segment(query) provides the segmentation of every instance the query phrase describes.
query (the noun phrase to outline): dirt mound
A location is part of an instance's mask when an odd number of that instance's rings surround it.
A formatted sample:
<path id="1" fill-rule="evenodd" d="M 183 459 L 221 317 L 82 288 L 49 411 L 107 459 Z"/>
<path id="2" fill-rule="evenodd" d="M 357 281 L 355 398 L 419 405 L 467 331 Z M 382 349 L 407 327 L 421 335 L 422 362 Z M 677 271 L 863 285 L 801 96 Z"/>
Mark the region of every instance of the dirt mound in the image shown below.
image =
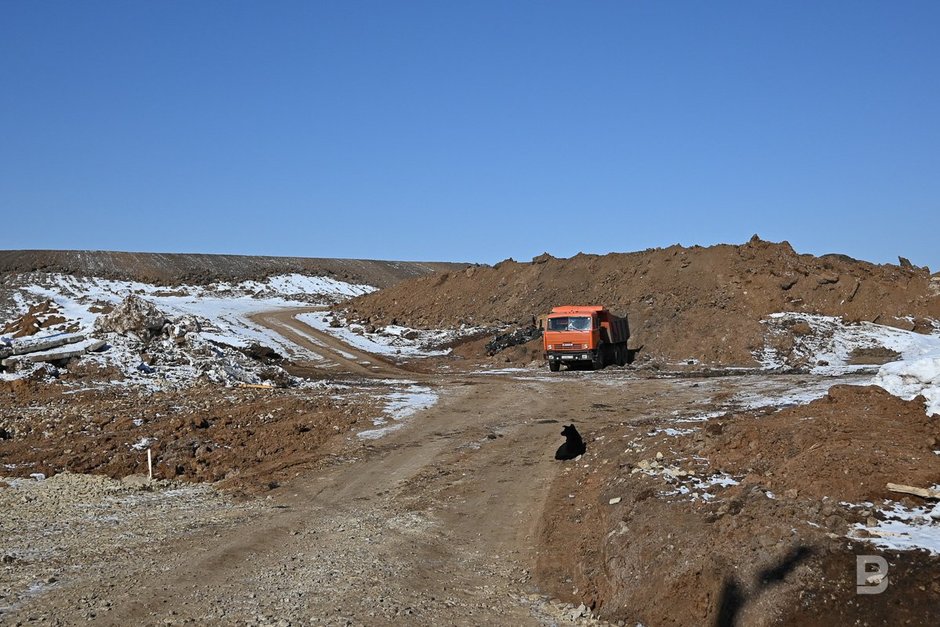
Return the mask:
<path id="1" fill-rule="evenodd" d="M 712 421 L 706 431 L 706 443 L 701 454 L 724 472 L 745 476 L 744 483 L 761 483 L 775 493 L 789 492 L 813 498 L 833 497 L 850 502 L 894 498 L 884 487 L 888 482 L 930 486 L 940 480 L 940 466 L 934 453 L 940 440 L 936 422 L 924 412 L 922 397 L 906 402 L 878 387 L 834 386 L 824 398 L 807 405 L 776 412 L 756 420 L 750 416 Z"/>
<path id="2" fill-rule="evenodd" d="M 492 267 L 476 266 L 411 280 L 349 302 L 350 316 L 378 325 L 392 323 L 421 328 L 468 326 L 530 325 L 535 317 L 560 304 L 605 304 L 615 312 L 629 314 L 632 333 L 631 348 L 643 347 L 641 354 L 669 361 L 694 358 L 704 362 L 754 365 L 753 353 L 763 346 L 762 318 L 774 312 L 791 311 L 840 316 L 849 321 L 871 321 L 923 332 L 931 328 L 925 318 L 940 318 L 940 298 L 932 288 L 930 270 L 913 266 L 877 265 L 840 255 L 798 255 L 787 242 L 773 244 L 755 237 L 745 244 L 685 248 L 680 246 L 601 256 L 581 254 L 565 260 L 542 255 L 529 264 L 507 260 Z"/>
<path id="3" fill-rule="evenodd" d="M 940 582 L 935 559 L 923 552 L 887 551 L 892 579 L 888 592 L 876 598 L 857 596 L 855 586 L 855 555 L 881 553 L 872 545 L 856 540 L 867 536 L 856 525 L 874 530 L 885 515 L 880 506 L 886 498 L 917 506 L 924 502 L 885 491 L 887 481 L 930 486 L 940 481 L 940 464 L 936 463 L 937 423 L 924 414 L 922 401 L 902 401 L 875 387 L 836 386 L 827 396 L 807 405 L 776 411 L 772 408 L 711 419 L 687 429 L 653 429 L 643 420 L 584 430 L 589 450 L 579 463 L 568 466 L 554 486 L 542 526 L 537 576 L 543 587 L 559 598 L 598 609 L 606 618 L 653 625 L 890 624 L 920 624 L 935 611 Z"/>
<path id="4" fill-rule="evenodd" d="M 405 279 L 467 266 L 460 263 L 387 261 L 369 260 L 232 255 L 143 253 L 103 251 L 0 250 L 0 273 L 25 273 L 33 271 L 122 280 L 134 280 L 162 285 L 187 284 L 205 284 L 217 281 L 261 280 L 272 275 L 295 273 L 331 277 L 352 283 L 386 287 Z"/>
<path id="5" fill-rule="evenodd" d="M 16 338 L 31 336 L 46 328 L 65 323 L 65 319 L 61 314 L 59 307 L 53 302 L 48 300 L 31 306 L 25 314 L 10 322 L 0 330 L 0 335 L 6 335 Z M 77 330 L 77 328 L 65 329 L 67 331 Z"/>

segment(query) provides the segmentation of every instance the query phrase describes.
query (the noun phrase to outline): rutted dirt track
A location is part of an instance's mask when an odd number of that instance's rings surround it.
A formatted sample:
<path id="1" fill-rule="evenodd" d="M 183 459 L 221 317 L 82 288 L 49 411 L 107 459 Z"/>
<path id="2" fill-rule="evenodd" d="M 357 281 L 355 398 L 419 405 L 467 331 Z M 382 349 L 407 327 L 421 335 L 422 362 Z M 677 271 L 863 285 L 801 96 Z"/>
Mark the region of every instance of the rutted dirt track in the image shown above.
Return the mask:
<path id="1" fill-rule="evenodd" d="M 301 322 L 295 317 L 299 314 L 324 310 L 321 308 L 311 307 L 280 310 L 258 314 L 252 317 L 254 321 L 275 331 L 295 344 L 316 354 L 324 361 L 319 367 L 328 369 L 330 374 L 337 374 L 341 372 L 368 377 L 393 378 L 414 378 L 415 374 L 401 368 L 395 364 L 376 355 L 359 350 L 329 335 Z"/>

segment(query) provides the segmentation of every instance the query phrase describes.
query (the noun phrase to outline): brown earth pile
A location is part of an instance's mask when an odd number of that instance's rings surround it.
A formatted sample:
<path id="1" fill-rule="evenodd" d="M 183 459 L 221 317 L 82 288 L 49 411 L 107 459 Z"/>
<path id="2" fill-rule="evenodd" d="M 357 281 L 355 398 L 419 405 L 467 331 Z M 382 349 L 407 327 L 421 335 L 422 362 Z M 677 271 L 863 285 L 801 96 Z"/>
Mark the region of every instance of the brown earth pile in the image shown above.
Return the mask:
<path id="1" fill-rule="evenodd" d="M 308 275 L 329 276 L 352 283 L 386 287 L 408 278 L 465 267 L 464 263 L 394 261 L 293 257 L 249 256 L 245 255 L 148 253 L 105 251 L 21 250 L 0 250 L 0 274 L 37 272 L 56 273 L 121 280 L 133 280 L 161 285 L 190 284 L 203 284 L 220 281 L 262 280 L 271 275 L 297 273 Z"/>
<path id="2" fill-rule="evenodd" d="M 852 502 L 897 498 L 884 487 L 888 482 L 928 486 L 940 482 L 940 460 L 934 452 L 940 441 L 940 423 L 925 414 L 923 397 L 905 402 L 879 387 L 833 386 L 824 398 L 807 405 L 784 410 L 754 419 L 750 416 L 714 420 L 709 423 L 702 453 L 715 466 L 732 474 L 745 476 L 744 482 L 759 482 L 775 493 L 792 492 L 814 498 L 828 496 Z"/>
<path id="3" fill-rule="evenodd" d="M 923 506 L 923 500 L 887 492 L 887 481 L 930 486 L 940 481 L 940 463 L 936 462 L 937 426 L 924 412 L 922 399 L 903 401 L 878 388 L 837 386 L 824 398 L 804 406 L 724 416 L 682 435 L 652 434 L 648 425 L 627 422 L 586 432 L 588 454 L 567 469 L 553 487 L 541 530 L 537 577 L 552 594 L 594 607 L 609 619 L 654 625 L 893 624 L 920 624 L 937 610 L 940 579 L 934 559 L 922 552 L 887 552 L 892 577 L 888 592 L 873 598 L 855 594 L 855 555 L 881 553 L 871 545 L 847 538 L 853 524 L 882 518 L 877 506 L 886 498 Z M 676 492 L 680 484 L 691 485 L 689 477 L 708 477 L 722 471 L 740 480 L 738 485 L 710 488 L 712 500 L 696 500 Z M 641 471 L 651 464 L 691 473 L 679 482 L 662 473 L 649 475 Z"/>
<path id="4" fill-rule="evenodd" d="M 798 255 L 787 242 L 773 244 L 754 237 L 747 244 L 684 248 L 680 246 L 604 256 L 581 254 L 565 260 L 543 255 L 526 264 L 508 260 L 491 267 L 478 266 L 410 280 L 350 302 L 349 315 L 376 325 L 394 323 L 422 328 L 532 324 L 533 318 L 559 304 L 603 304 L 630 317 L 633 349 L 643 347 L 642 354 L 665 360 L 697 359 L 711 363 L 753 365 L 752 352 L 763 347 L 762 318 L 774 312 L 791 311 L 841 316 L 848 321 L 871 321 L 924 332 L 931 328 L 926 318 L 940 318 L 940 298 L 928 269 L 909 265 L 877 265 L 839 255 Z"/>

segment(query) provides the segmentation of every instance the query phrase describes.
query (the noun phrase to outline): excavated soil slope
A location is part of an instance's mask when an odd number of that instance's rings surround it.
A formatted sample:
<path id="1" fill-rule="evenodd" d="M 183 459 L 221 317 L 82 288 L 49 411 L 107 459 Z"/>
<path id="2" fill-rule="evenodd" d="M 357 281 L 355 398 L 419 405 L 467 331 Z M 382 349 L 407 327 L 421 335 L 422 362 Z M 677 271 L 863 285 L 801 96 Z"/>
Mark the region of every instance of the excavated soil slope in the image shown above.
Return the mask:
<path id="1" fill-rule="evenodd" d="M 630 317 L 632 333 L 631 345 L 645 355 L 670 360 L 695 358 L 710 363 L 753 364 L 752 352 L 763 346 L 762 317 L 775 312 L 791 311 L 843 316 L 848 322 L 865 320 L 921 331 L 931 328 L 924 317 L 940 318 L 937 277 L 932 278 L 928 269 L 909 265 L 877 265 L 840 255 L 798 255 L 787 242 L 773 244 L 754 237 L 747 244 L 684 248 L 680 246 L 604 256 L 581 254 L 568 259 L 558 259 L 545 254 L 526 264 L 508 260 L 491 267 L 480 266 L 414 279 L 350 302 L 350 315 L 377 324 L 393 322 L 423 328 L 461 325 L 526 324 L 558 304 L 603 304 Z"/>
<path id="2" fill-rule="evenodd" d="M 0 252 L 0 273 L 49 272 L 121 280 L 134 280 L 158 284 L 202 284 L 219 281 L 259 280 L 271 275 L 291 273 L 330 276 L 347 282 L 386 287 L 406 279 L 443 271 L 464 268 L 466 264 L 456 263 L 385 261 L 369 260 L 202 254 L 176 254 L 99 251 L 6 250 Z"/>
<path id="3" fill-rule="evenodd" d="M 873 546 L 847 537 L 855 523 L 875 523 L 883 517 L 875 504 L 888 497 L 918 507 L 923 501 L 887 491 L 888 481 L 928 486 L 940 481 L 940 464 L 936 463 L 937 422 L 924 414 L 922 398 L 905 402 L 876 387 L 836 386 L 824 397 L 809 404 L 776 411 L 773 407 L 709 419 L 701 429 L 663 430 L 661 418 L 646 411 L 646 403 L 593 405 L 598 417 L 582 427 L 588 451 L 578 464 L 569 464 L 552 487 L 542 524 L 537 580 L 552 596 L 597 608 L 607 617 L 632 625 L 876 625 L 929 624 L 940 602 L 940 574 L 927 552 L 880 551 Z M 891 586 L 883 596 L 856 595 L 855 555 L 882 554 L 891 563 Z M 669 479 L 663 467 L 704 478 L 721 471 L 737 478 L 738 484 L 715 489 L 717 496 L 709 500 L 682 495 L 677 485 L 695 486 L 686 479 Z M 678 396 L 679 386 L 674 383 L 657 396 Z"/>

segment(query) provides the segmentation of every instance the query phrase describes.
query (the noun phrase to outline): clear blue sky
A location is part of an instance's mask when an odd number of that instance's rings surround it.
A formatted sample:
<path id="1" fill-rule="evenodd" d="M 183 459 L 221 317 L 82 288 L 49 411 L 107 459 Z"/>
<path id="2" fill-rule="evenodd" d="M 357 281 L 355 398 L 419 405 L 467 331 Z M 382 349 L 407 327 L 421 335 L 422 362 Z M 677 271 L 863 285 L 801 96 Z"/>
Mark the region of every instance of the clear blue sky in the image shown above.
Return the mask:
<path id="1" fill-rule="evenodd" d="M 757 232 L 765 239 L 790 241 L 799 252 L 839 252 L 878 262 L 896 262 L 899 254 L 940 271 L 940 2 L 783 2 L 387 1 L 73 1 L 0 1 L 0 248 L 59 248 L 297 255 L 492 262 L 511 256 L 524 261 L 545 250 L 558 256 L 635 250 L 673 244 L 741 243 Z"/>

